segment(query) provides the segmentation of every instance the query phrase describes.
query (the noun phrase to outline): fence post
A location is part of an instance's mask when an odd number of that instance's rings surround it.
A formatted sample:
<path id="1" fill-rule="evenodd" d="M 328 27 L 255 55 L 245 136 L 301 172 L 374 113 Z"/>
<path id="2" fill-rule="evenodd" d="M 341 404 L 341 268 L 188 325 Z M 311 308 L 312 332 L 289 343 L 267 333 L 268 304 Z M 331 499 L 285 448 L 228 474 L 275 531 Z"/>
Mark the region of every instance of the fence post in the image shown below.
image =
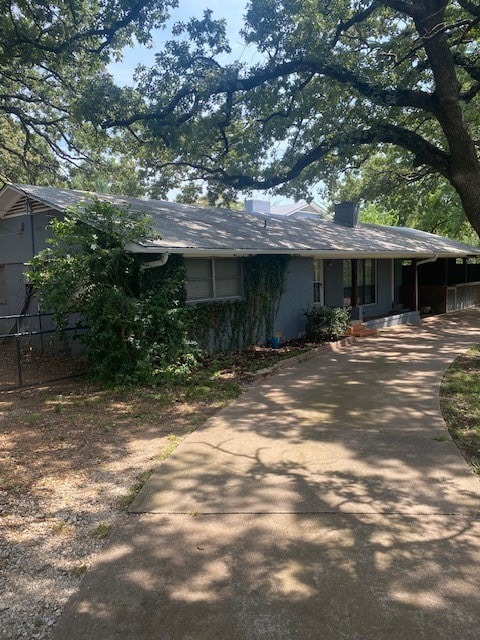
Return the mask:
<path id="1" fill-rule="evenodd" d="M 22 366 L 21 361 L 21 357 L 20 338 L 21 340 L 20 332 L 19 319 L 17 316 L 16 321 L 16 349 L 17 363 L 18 375 L 19 387 L 23 386 Z"/>

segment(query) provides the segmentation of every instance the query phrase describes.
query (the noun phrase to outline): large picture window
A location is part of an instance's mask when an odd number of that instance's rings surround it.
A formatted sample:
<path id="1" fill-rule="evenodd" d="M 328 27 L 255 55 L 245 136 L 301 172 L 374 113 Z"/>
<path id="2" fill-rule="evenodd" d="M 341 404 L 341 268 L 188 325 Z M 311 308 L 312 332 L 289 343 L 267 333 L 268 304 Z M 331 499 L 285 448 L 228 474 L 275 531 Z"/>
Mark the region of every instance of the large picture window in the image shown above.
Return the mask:
<path id="1" fill-rule="evenodd" d="M 372 304 L 376 302 L 376 265 L 374 259 L 361 259 L 357 260 L 343 260 L 343 294 L 344 306 L 354 306 Z"/>
<path id="2" fill-rule="evenodd" d="M 241 298 L 243 294 L 242 264 L 240 260 L 235 258 L 214 258 L 210 259 L 196 258 L 185 259 L 187 301 L 192 302 Z"/>
<path id="3" fill-rule="evenodd" d="M 1 265 L 0 266 L 0 303 L 6 304 L 5 303 L 7 302 L 6 283 L 6 273 L 5 266 Z"/>

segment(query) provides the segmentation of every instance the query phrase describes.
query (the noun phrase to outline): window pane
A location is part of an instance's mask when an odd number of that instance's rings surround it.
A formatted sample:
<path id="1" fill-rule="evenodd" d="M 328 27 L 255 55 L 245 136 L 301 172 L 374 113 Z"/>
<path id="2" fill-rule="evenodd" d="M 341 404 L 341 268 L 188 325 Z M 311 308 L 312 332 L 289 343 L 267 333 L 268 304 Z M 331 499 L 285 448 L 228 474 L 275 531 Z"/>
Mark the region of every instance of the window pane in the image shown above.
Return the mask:
<path id="1" fill-rule="evenodd" d="M 375 302 L 376 298 L 375 269 L 375 260 L 371 259 L 366 259 L 364 260 L 359 260 L 358 265 L 358 284 L 359 304 L 371 304 Z"/>
<path id="2" fill-rule="evenodd" d="M 352 302 L 352 265 L 350 260 L 343 260 L 343 287 L 344 291 L 343 296 L 343 306 L 351 306 Z"/>
<path id="3" fill-rule="evenodd" d="M 240 260 L 231 258 L 218 258 L 216 259 L 186 259 L 185 263 L 187 279 L 186 287 L 187 297 L 187 301 L 222 299 L 236 297 L 241 297 L 243 292 L 242 279 L 242 269 Z"/>
<path id="4" fill-rule="evenodd" d="M 188 280 L 193 279 L 212 278 L 212 263 L 211 259 L 185 259 L 185 265 L 187 277 Z"/>
<path id="5" fill-rule="evenodd" d="M 351 287 L 352 285 L 352 268 L 351 261 L 349 260 L 343 260 L 343 283 L 344 287 Z"/>
<path id="6" fill-rule="evenodd" d="M 360 299 L 358 304 L 371 304 L 375 302 L 375 286 L 365 286 L 360 289 L 359 294 Z"/>
<path id="7" fill-rule="evenodd" d="M 185 259 L 186 276 L 187 280 L 186 285 L 187 301 L 197 300 L 204 300 L 213 298 L 212 259 Z"/>
<path id="8" fill-rule="evenodd" d="M 239 278 L 241 275 L 241 265 L 239 259 L 230 259 L 215 259 L 215 276 L 217 280 L 225 278 L 227 279 L 232 278 Z"/>
<path id="9" fill-rule="evenodd" d="M 213 280 L 191 280 L 186 282 L 186 286 L 187 300 L 202 300 L 209 299 L 213 298 Z"/>
<path id="10" fill-rule="evenodd" d="M 216 298 L 234 297 L 241 296 L 242 293 L 241 288 L 241 280 L 237 278 L 230 279 L 224 279 L 216 281 Z"/>
<path id="11" fill-rule="evenodd" d="M 374 261 L 370 259 L 364 261 L 364 285 L 373 285 L 375 282 L 375 276 Z"/>

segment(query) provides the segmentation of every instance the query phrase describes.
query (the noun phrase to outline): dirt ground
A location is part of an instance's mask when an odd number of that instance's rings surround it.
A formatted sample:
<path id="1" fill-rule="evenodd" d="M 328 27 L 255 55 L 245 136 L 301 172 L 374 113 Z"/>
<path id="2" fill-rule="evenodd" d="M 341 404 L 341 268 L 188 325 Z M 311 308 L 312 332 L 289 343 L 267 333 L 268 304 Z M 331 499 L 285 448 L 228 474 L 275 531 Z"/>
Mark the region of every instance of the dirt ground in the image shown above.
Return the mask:
<path id="1" fill-rule="evenodd" d="M 299 343 L 286 345 L 279 349 L 255 348 L 249 351 L 226 356 L 219 362 L 215 357 L 207 358 L 201 371 L 186 385 L 153 389 L 105 389 L 80 379 L 67 380 L 30 387 L 0 391 L 0 640 L 46 640 L 65 604 L 114 527 L 121 526 L 128 504 L 156 466 L 172 452 L 182 439 L 252 382 L 251 372 L 298 354 L 313 346 Z"/>
<path id="2" fill-rule="evenodd" d="M 219 364 L 214 357 L 205 361 L 205 370 L 188 385 L 176 388 L 122 390 L 102 389 L 97 385 L 77 379 L 0 392 L 0 640 L 48 640 L 55 621 L 114 527 L 119 527 L 126 518 L 126 507 L 154 468 L 172 452 L 182 439 L 238 393 L 240 388 L 250 386 L 252 378 L 248 373 L 273 364 L 284 357 L 293 356 L 317 345 L 300 343 L 274 350 L 262 348 L 228 356 Z"/>
<path id="3" fill-rule="evenodd" d="M 174 449 L 188 433 L 194 429 L 218 408 L 219 403 L 176 399 L 157 390 L 123 391 L 100 390 L 91 384 L 80 381 L 66 381 L 61 383 L 0 393 L 0 591 L 0 636 L 2 640 L 46 638 L 62 608 L 111 530 L 125 517 L 125 507 L 151 470 Z"/>

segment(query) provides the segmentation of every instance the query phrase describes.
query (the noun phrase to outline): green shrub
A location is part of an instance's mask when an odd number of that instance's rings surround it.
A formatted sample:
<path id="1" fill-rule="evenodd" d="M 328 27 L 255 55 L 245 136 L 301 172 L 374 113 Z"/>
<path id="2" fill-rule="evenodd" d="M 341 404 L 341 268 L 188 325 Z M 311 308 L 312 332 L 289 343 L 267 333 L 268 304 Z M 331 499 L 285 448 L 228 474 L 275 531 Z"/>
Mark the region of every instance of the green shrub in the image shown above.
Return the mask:
<path id="1" fill-rule="evenodd" d="M 322 306 L 318 304 L 314 304 L 303 313 L 307 317 L 306 332 L 307 339 L 319 342 L 334 340 L 345 333 L 349 325 L 350 319 L 350 308 Z"/>
<path id="2" fill-rule="evenodd" d="M 31 260 L 28 275 L 39 295 L 43 308 L 54 313 L 57 329 L 61 335 L 65 332 L 70 316 L 77 314 L 88 330 L 82 337 L 86 347 L 92 375 L 103 380 L 119 383 L 151 383 L 163 377 L 183 376 L 195 366 L 198 348 L 189 338 L 190 317 L 185 305 L 185 270 L 181 256 L 171 256 L 163 266 L 142 270 L 142 261 L 137 255 L 126 250 L 128 244 L 145 242 L 155 237 L 151 229 L 151 220 L 146 214 L 133 212 L 126 207 L 117 207 L 105 202 L 95 201 L 68 211 L 64 219 L 53 219 L 51 226 L 52 235 L 48 242 L 49 246 Z M 159 259 L 160 255 L 151 255 L 152 259 Z"/>

